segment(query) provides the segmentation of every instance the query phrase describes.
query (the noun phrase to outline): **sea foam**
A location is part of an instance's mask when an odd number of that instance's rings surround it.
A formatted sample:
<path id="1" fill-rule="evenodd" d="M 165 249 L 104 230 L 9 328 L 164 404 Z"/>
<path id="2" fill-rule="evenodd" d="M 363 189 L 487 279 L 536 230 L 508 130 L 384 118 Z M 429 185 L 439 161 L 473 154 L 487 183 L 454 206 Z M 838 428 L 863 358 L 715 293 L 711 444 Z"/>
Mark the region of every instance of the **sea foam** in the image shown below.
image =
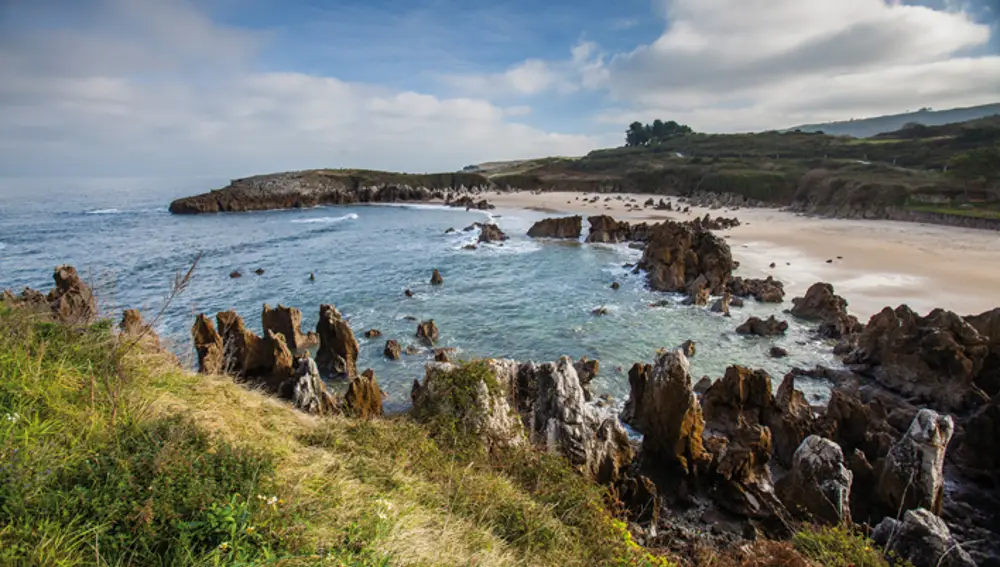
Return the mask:
<path id="1" fill-rule="evenodd" d="M 300 224 L 327 224 L 340 222 L 348 220 L 354 220 L 358 219 L 358 215 L 354 213 L 351 213 L 346 215 L 338 217 L 321 217 L 301 219 L 295 219 L 290 222 Z"/>

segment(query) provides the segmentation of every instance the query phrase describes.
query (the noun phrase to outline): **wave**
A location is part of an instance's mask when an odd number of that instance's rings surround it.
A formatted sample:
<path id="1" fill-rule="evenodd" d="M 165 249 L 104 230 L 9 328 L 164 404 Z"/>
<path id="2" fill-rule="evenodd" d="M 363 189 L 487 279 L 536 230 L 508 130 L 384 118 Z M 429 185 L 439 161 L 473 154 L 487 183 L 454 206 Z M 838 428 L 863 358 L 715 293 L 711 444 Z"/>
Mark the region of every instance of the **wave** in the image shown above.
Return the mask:
<path id="1" fill-rule="evenodd" d="M 339 222 L 347 220 L 356 220 L 360 217 L 354 213 L 350 213 L 346 215 L 338 217 L 321 217 L 302 219 L 295 219 L 290 222 L 300 224 L 312 224 L 319 223 L 326 224 Z"/>
<path id="2" fill-rule="evenodd" d="M 7 244 L 3 242 L 0 242 L 0 250 L 2 250 L 6 248 L 7 246 Z"/>
<path id="3" fill-rule="evenodd" d="M 109 208 L 107 209 L 98 209 L 87 211 L 86 210 L 85 214 L 96 214 L 100 215 L 107 214 L 119 214 L 124 212 L 116 208 Z"/>

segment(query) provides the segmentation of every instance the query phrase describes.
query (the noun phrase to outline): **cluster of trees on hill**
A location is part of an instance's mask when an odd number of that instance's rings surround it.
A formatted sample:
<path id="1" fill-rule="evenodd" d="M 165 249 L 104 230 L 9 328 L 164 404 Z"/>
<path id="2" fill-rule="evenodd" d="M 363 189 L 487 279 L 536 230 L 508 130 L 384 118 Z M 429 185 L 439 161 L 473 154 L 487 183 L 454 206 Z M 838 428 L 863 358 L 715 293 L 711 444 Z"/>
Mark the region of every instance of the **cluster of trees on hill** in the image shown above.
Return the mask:
<path id="1" fill-rule="evenodd" d="M 680 124 L 674 121 L 664 122 L 657 118 L 652 124 L 643 124 L 637 121 L 632 123 L 626 133 L 626 147 L 644 146 L 657 143 L 669 138 L 690 134 L 694 132 L 689 126 Z"/>

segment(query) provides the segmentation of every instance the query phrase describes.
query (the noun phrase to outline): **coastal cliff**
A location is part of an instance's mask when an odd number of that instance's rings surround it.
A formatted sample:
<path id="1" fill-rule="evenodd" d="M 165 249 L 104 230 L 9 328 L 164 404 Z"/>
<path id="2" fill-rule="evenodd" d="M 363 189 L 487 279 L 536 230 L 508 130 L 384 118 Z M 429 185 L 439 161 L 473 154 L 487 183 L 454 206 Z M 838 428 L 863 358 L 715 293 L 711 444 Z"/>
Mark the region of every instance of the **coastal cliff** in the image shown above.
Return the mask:
<path id="1" fill-rule="evenodd" d="M 356 170 L 308 170 L 262 175 L 233 180 L 228 186 L 211 192 L 175 200 L 170 204 L 169 211 L 175 214 L 234 212 L 311 207 L 319 205 L 335 205 L 363 203 L 417 202 L 444 198 L 443 191 L 462 191 L 491 186 L 484 176 L 473 173 L 411 174 Z"/>

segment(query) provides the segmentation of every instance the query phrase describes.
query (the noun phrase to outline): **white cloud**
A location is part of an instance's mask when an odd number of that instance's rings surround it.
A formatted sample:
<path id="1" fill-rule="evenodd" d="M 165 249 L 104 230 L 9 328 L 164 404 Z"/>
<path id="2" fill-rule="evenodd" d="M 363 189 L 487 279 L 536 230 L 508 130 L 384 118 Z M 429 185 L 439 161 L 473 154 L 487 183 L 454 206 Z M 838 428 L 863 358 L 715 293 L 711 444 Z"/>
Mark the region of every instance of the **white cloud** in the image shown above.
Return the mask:
<path id="1" fill-rule="evenodd" d="M 104 0 L 105 23 L 85 32 L 52 29 L 18 37 L 0 32 L 0 132 L 0 170 L 9 175 L 63 174 L 106 175 L 220 175 L 232 177 L 275 170 L 343 166 L 415 171 L 453 170 L 469 163 L 559 154 L 579 155 L 599 146 L 595 137 L 549 133 L 508 119 L 531 114 L 530 106 L 501 107 L 480 98 L 446 98 L 294 72 L 252 72 L 246 64 L 262 38 L 216 26 L 200 13 L 175 1 Z M 513 73 L 512 82 L 527 91 L 546 88 L 544 69 L 526 66 Z"/>

